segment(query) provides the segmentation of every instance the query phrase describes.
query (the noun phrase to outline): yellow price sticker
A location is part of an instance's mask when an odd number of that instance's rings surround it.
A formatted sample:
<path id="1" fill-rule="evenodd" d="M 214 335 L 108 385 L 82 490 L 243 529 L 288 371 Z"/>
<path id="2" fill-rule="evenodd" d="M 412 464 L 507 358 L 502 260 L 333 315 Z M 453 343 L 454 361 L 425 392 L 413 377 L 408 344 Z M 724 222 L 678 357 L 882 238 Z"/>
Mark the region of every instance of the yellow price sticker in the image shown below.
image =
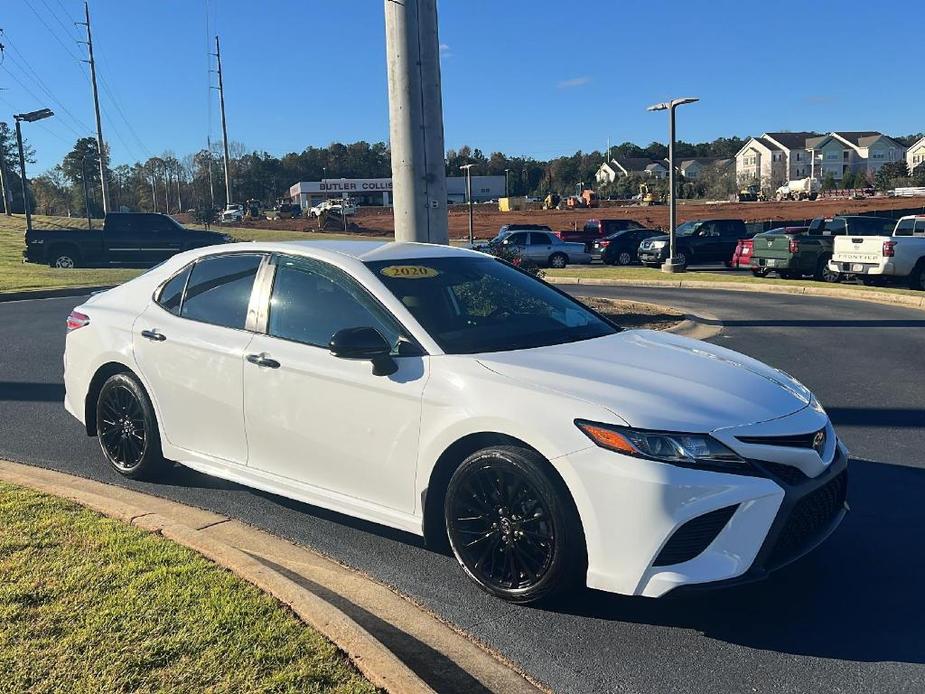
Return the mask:
<path id="1" fill-rule="evenodd" d="M 415 279 L 432 278 L 440 275 L 439 271 L 431 267 L 411 265 L 397 265 L 395 266 L 388 266 L 381 269 L 380 273 L 384 276 L 391 278 L 408 279 Z"/>

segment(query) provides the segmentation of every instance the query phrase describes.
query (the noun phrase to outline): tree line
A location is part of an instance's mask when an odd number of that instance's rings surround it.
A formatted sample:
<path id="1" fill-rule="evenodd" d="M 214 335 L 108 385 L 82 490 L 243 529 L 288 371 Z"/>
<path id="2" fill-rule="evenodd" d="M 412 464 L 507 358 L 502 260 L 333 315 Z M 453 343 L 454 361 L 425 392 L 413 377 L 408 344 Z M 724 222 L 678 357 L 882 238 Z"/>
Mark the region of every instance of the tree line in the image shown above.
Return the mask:
<path id="1" fill-rule="evenodd" d="M 249 151 L 240 143 L 229 144 L 229 165 L 234 201 L 243 202 L 254 199 L 269 207 L 288 196 L 289 187 L 299 181 L 341 178 L 384 178 L 392 176 L 388 144 L 361 141 L 348 144 L 336 143 L 275 156 L 265 152 Z M 139 211 L 177 212 L 221 208 L 226 198 L 222 151 L 219 146 L 181 156 L 169 150 L 143 161 L 110 167 L 108 151 L 103 153 L 110 188 L 111 208 Z M 510 195 L 544 195 L 548 192 L 573 193 L 579 184 L 594 187 L 594 175 L 609 153 L 598 150 L 571 154 L 544 160 L 495 152 L 486 155 L 481 149 L 464 146 L 446 151 L 446 175 L 461 176 L 460 165 L 473 164 L 472 175 L 507 175 Z M 74 146 L 58 165 L 30 179 L 31 206 L 37 213 L 72 216 L 101 215 L 99 150 L 93 137 L 78 138 Z M 739 137 L 721 137 L 709 142 L 695 143 L 677 142 L 676 159 L 703 157 L 733 158 L 747 140 Z M 708 173 L 695 181 L 682 182 L 679 192 L 682 197 L 723 196 L 736 190 L 735 176 Z M 0 121 L 0 152 L 7 164 L 7 185 L 13 193 L 13 211 L 23 211 L 16 163 L 18 156 L 11 127 Z M 667 147 L 655 141 L 644 147 L 627 141 L 609 149 L 610 157 L 639 157 L 657 160 L 667 157 Z M 619 179 L 604 193 L 627 196 L 638 192 L 638 181 L 634 177 Z M 34 161 L 34 151 L 26 144 L 28 162 Z"/>

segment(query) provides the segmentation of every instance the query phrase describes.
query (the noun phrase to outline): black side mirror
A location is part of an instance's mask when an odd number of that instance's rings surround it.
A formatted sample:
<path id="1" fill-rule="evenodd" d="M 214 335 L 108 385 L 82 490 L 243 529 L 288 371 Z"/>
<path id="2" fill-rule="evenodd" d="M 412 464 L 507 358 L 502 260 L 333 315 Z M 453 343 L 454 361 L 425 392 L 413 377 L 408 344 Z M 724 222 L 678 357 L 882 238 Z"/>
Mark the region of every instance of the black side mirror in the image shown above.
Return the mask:
<path id="1" fill-rule="evenodd" d="M 373 365 L 373 374 L 379 376 L 386 376 L 395 373 L 398 367 L 391 355 L 390 347 L 382 335 L 375 329 L 371 327 L 357 327 L 338 330 L 332 337 L 329 343 L 330 353 L 339 358 L 371 361 Z"/>

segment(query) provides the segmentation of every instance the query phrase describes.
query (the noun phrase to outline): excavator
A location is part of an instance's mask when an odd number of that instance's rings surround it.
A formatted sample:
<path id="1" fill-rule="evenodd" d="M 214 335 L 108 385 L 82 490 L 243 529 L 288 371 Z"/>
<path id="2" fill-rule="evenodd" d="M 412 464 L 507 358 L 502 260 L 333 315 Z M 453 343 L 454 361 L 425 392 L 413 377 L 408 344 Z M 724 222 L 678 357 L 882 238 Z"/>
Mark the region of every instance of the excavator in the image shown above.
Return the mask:
<path id="1" fill-rule="evenodd" d="M 664 204 L 660 194 L 651 189 L 647 183 L 641 183 L 639 187 L 639 201 L 642 206 L 651 206 Z"/>

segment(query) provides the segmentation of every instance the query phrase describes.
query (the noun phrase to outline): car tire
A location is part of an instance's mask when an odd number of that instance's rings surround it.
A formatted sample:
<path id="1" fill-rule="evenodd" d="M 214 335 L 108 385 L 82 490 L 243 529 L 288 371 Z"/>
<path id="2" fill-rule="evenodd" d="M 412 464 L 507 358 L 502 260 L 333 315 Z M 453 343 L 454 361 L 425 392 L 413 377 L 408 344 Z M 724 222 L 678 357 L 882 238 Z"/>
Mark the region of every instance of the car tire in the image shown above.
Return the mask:
<path id="1" fill-rule="evenodd" d="M 59 269 L 73 269 L 79 266 L 79 255 L 75 248 L 68 246 L 53 247 L 48 256 L 48 261 L 49 267 Z"/>
<path id="2" fill-rule="evenodd" d="M 550 267 L 556 269 L 560 269 L 565 268 L 568 263 L 568 258 L 565 254 L 561 253 L 553 253 L 549 258 L 548 263 Z"/>
<path id="3" fill-rule="evenodd" d="M 632 264 L 633 260 L 632 254 L 627 251 L 623 251 L 618 254 L 616 260 L 616 264 L 622 266 L 627 266 Z"/>
<path id="4" fill-rule="evenodd" d="M 828 269 L 828 262 L 831 256 L 823 256 L 818 263 L 813 279 L 828 283 L 838 283 L 841 279 L 841 273 Z"/>
<path id="5" fill-rule="evenodd" d="M 681 251 L 676 253 L 674 257 L 676 264 L 682 268 L 687 268 L 690 262 L 688 256 L 685 252 Z"/>
<path id="6" fill-rule="evenodd" d="M 132 374 L 123 372 L 111 376 L 102 386 L 96 404 L 96 420 L 97 434 L 104 456 L 114 470 L 123 476 L 134 479 L 154 479 L 167 468 L 162 454 L 159 430 L 153 406 L 141 383 Z"/>
<path id="7" fill-rule="evenodd" d="M 451 548 L 455 557 L 471 580 L 488 593 L 509 602 L 522 604 L 546 601 L 568 589 L 581 585 L 586 573 L 587 563 L 584 536 L 577 510 L 565 485 L 549 468 L 549 463 L 533 450 L 515 446 L 496 446 L 483 449 L 469 456 L 456 470 L 449 481 L 444 506 L 444 517 Z"/>
<path id="8" fill-rule="evenodd" d="M 767 271 L 763 269 L 757 268 L 752 268 L 751 271 L 753 275 L 753 276 L 761 278 L 765 277 L 767 275 Z"/>
<path id="9" fill-rule="evenodd" d="M 909 287 L 914 290 L 925 291 L 925 263 L 921 259 L 913 270 L 909 277 Z"/>

